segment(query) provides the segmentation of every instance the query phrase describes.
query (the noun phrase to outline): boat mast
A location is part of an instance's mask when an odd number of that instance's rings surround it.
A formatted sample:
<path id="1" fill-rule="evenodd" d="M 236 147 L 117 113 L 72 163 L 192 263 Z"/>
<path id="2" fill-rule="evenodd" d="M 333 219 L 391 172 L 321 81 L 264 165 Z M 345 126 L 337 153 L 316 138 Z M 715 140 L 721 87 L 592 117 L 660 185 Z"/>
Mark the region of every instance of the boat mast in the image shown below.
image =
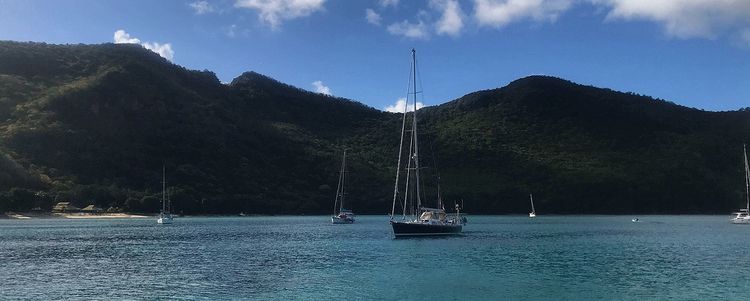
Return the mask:
<path id="1" fill-rule="evenodd" d="M 532 213 L 536 213 L 535 212 L 533 201 L 533 197 L 531 193 L 530 195 L 530 199 L 532 211 Z"/>
<path id="2" fill-rule="evenodd" d="M 417 120 L 417 92 L 416 76 L 417 70 L 415 49 L 412 49 L 413 77 L 413 95 L 414 99 L 413 108 L 413 122 L 412 131 L 414 146 L 414 153 L 413 153 L 415 173 L 415 188 L 416 192 L 417 206 L 416 210 L 421 210 L 420 184 L 419 171 L 419 161 L 418 154 L 419 156 L 418 145 Z"/>
<path id="3" fill-rule="evenodd" d="M 166 190 L 165 171 L 165 166 L 163 163 L 163 173 L 162 184 L 163 188 L 162 197 L 162 213 L 165 213 L 166 211 Z"/>
<path id="4" fill-rule="evenodd" d="M 341 181 L 341 195 L 339 213 L 343 209 L 344 209 L 343 203 L 344 203 L 345 196 L 346 178 L 346 149 L 344 149 L 343 157 L 342 161 L 341 176 L 342 180 Z"/>
<path id="5" fill-rule="evenodd" d="M 745 172 L 746 176 L 745 177 L 746 190 L 747 208 L 748 212 L 750 212 L 750 168 L 748 165 L 747 153 L 745 144 L 743 144 L 743 152 L 744 158 Z"/>
<path id="6" fill-rule="evenodd" d="M 390 219 L 393 220 L 395 213 L 395 206 L 398 194 L 398 190 L 400 171 L 402 156 L 403 145 L 405 129 L 406 122 L 406 118 L 408 103 L 408 96 L 407 101 L 404 106 L 404 109 L 402 121 L 402 127 L 400 139 L 398 159 L 395 180 L 393 197 L 392 210 Z M 401 212 L 405 215 L 405 207 L 406 199 L 404 199 L 404 210 Z M 412 72 L 415 70 L 411 70 Z"/>
<path id="7" fill-rule="evenodd" d="M 333 214 L 335 217 L 337 214 L 337 204 L 339 204 L 339 209 L 338 207 L 339 213 L 343 207 L 343 198 L 344 192 L 343 192 L 345 168 L 346 150 L 345 148 L 343 156 L 337 188 L 334 205 Z"/>

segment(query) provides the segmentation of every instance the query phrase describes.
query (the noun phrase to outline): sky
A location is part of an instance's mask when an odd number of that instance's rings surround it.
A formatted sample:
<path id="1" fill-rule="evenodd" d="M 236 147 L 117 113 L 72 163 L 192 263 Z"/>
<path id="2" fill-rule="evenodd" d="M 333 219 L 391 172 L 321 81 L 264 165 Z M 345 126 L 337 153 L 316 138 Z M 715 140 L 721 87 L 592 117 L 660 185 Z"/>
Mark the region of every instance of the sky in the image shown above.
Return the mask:
<path id="1" fill-rule="evenodd" d="M 750 0 L 328 0 L 167 0 L 163 1 L 39 0 L 0 0 L 0 40 L 33 41 L 59 44 L 138 43 L 179 65 L 192 69 L 213 71 L 222 82 L 227 82 L 247 71 L 254 71 L 306 90 L 352 99 L 381 110 L 394 110 L 406 94 L 412 48 L 416 48 L 425 106 L 438 105 L 475 91 L 502 87 L 516 79 L 531 75 L 551 75 L 583 84 L 646 95 L 705 110 L 720 111 L 750 107 Z"/>

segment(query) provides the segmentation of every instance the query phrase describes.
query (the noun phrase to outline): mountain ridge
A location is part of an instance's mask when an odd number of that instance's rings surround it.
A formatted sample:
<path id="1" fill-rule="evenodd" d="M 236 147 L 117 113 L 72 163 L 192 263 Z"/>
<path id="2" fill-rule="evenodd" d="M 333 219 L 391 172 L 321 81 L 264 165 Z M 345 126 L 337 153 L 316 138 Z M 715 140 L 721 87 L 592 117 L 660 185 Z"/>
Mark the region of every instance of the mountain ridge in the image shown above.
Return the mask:
<path id="1" fill-rule="evenodd" d="M 324 213 L 329 211 L 341 149 L 349 149 L 352 178 L 351 200 L 357 212 L 383 213 L 390 205 L 401 117 L 351 100 L 306 91 L 250 70 L 224 85 L 212 72 L 188 70 L 136 45 L 56 45 L 0 41 L 0 168 L 0 211 L 50 207 L 55 198 L 144 212 L 155 211 L 161 166 L 165 164 L 178 209 L 188 213 Z M 467 211 L 478 213 L 524 213 L 528 193 L 534 193 L 540 211 L 559 213 L 717 213 L 741 205 L 741 144 L 750 137 L 750 111 L 708 112 L 644 96 L 587 86 L 550 76 L 529 76 L 514 81 L 503 87 L 469 93 L 452 101 L 419 110 L 428 175 L 435 179 L 438 166 L 446 201 L 466 200 Z M 435 182 L 424 184 L 427 191 L 435 191 Z"/>

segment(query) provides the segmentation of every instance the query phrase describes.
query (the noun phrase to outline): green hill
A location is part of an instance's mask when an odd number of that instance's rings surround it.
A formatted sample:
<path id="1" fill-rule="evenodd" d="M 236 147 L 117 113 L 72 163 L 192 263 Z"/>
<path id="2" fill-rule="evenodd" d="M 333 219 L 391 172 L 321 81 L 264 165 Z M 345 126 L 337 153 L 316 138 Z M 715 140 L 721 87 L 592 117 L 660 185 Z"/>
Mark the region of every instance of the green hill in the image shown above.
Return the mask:
<path id="1" fill-rule="evenodd" d="M 250 71 L 227 84 L 221 84 L 212 72 L 184 69 L 136 45 L 53 45 L 38 43 L 0 42 L 0 211 L 50 207 L 56 199 L 143 212 L 157 211 L 162 165 L 166 166 L 168 183 L 177 209 L 186 213 L 325 213 L 331 211 L 341 150 L 346 147 L 350 156 L 350 205 L 358 213 L 384 213 L 389 211 L 400 127 L 400 115 L 382 112 L 353 101 L 305 91 Z M 553 77 L 533 76 L 517 80 L 504 88 L 475 92 L 445 104 L 421 109 L 423 162 L 427 162 L 425 190 L 433 193 L 436 171 L 440 171 L 443 196 L 449 202 L 464 199 L 466 210 L 475 213 L 525 213 L 529 193 L 534 193 L 539 213 L 724 213 L 744 204 L 742 142 L 750 139 L 750 111 L 706 112 L 643 96 L 584 86 Z"/>

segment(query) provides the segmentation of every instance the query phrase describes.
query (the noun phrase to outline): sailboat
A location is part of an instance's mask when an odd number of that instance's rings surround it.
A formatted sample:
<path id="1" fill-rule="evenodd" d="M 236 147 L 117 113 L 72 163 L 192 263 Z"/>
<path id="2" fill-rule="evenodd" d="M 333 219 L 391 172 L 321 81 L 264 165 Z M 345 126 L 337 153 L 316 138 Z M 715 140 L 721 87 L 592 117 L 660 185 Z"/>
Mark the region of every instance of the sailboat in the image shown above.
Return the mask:
<path id="1" fill-rule="evenodd" d="M 392 210 L 390 216 L 390 222 L 395 237 L 414 236 L 454 235 L 462 233 L 463 223 L 460 214 L 460 207 L 456 204 L 456 215 L 449 219 L 438 192 L 436 208 L 423 207 L 422 198 L 419 159 L 417 121 L 417 93 L 417 77 L 416 51 L 412 48 L 412 61 L 410 82 L 414 85 L 411 93 L 407 93 L 407 98 L 404 109 L 398 160 L 395 179 Z M 410 129 L 407 129 L 407 109 L 409 105 L 409 95 L 412 95 L 413 107 Z M 396 204 L 400 201 L 402 215 L 400 219 L 396 219 Z M 400 179 L 401 171 L 405 172 L 403 192 L 401 194 Z M 402 157 L 405 150 L 409 150 L 404 161 Z M 409 143 L 405 148 L 404 142 L 408 139 Z M 408 138 L 404 133 L 410 133 Z M 402 164 L 406 166 L 402 170 Z"/>
<path id="2" fill-rule="evenodd" d="M 746 199 L 747 207 L 739 210 L 738 212 L 734 212 L 731 217 L 730 221 L 735 224 L 750 224 L 750 168 L 748 163 L 746 147 L 743 143 L 744 166 L 745 170 Z"/>
<path id="3" fill-rule="evenodd" d="M 346 173 L 346 150 L 344 150 L 343 155 L 339 177 L 339 178 L 334 205 L 333 217 L 332 215 L 331 220 L 332 224 L 351 224 L 355 221 L 353 212 L 349 209 L 345 209 L 344 204 L 345 195 Z"/>
<path id="4" fill-rule="evenodd" d="M 165 171 L 165 166 L 163 166 L 163 170 L 162 189 L 163 187 L 162 196 L 162 206 L 157 222 L 159 224 L 172 224 L 173 218 L 171 212 L 171 202 L 167 194 L 166 188 Z"/>
<path id="5" fill-rule="evenodd" d="M 529 214 L 529 218 L 533 218 L 537 216 L 536 215 L 534 207 L 533 198 L 532 194 L 530 194 L 531 210 L 531 212 Z"/>

